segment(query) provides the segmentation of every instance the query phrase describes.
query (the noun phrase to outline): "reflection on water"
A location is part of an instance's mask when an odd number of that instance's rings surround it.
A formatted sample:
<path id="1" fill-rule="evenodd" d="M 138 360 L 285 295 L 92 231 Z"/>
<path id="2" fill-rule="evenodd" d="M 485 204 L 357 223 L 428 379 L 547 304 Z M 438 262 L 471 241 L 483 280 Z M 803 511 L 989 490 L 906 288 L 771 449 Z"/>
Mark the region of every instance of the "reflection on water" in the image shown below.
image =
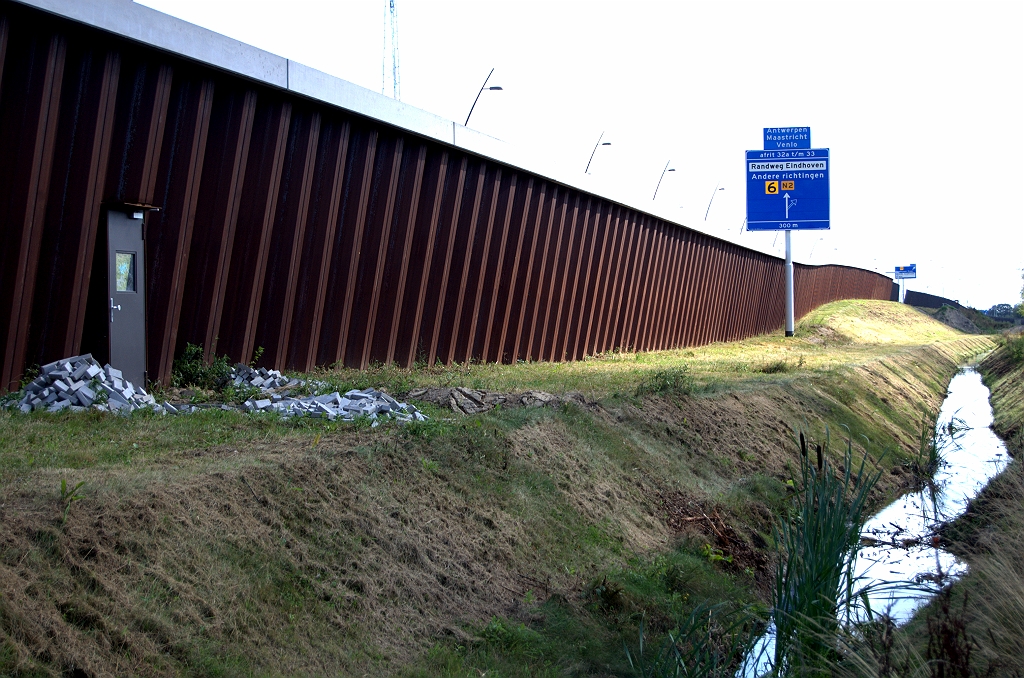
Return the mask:
<path id="1" fill-rule="evenodd" d="M 935 531 L 939 524 L 959 516 L 990 479 L 1002 471 L 1010 461 L 1005 446 L 992 431 L 993 413 L 989 403 L 989 391 L 976 370 L 966 367 L 952 379 L 936 425 L 936 439 L 942 463 L 930 487 L 903 496 L 866 521 L 861 534 L 863 546 L 858 553 L 856 567 L 860 590 L 867 590 L 873 612 L 886 612 L 898 623 L 903 623 L 939 589 L 966 571 L 966 565 L 938 546 Z M 774 653 L 774 629 L 770 626 L 767 634 L 760 638 L 738 676 L 759 676 L 771 669 L 770 659 Z"/>
<path id="2" fill-rule="evenodd" d="M 960 515 L 989 480 L 1005 468 L 1009 460 L 1004 444 L 990 429 L 994 416 L 988 400 L 989 392 L 975 369 L 965 369 L 952 379 L 936 425 L 940 457 L 943 462 L 934 477 L 933 486 L 900 498 L 866 522 L 862 535 L 867 545 L 859 551 L 856 570 L 864 585 L 876 589 L 869 597 L 873 610 L 887 610 L 897 623 L 905 622 L 940 587 L 966 570 L 966 566 L 949 553 L 938 547 L 934 533 L 937 526 Z"/>

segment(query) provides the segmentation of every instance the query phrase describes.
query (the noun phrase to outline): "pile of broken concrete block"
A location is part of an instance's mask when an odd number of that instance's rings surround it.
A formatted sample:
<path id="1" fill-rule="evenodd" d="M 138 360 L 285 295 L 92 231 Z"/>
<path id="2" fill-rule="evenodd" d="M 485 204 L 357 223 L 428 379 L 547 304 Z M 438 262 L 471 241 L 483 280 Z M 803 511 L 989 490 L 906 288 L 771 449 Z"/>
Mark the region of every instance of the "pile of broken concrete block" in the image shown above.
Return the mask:
<path id="1" fill-rule="evenodd" d="M 401 422 L 424 421 L 428 418 L 413 405 L 400 402 L 385 393 L 370 388 L 363 390 L 351 390 L 342 395 L 338 392 L 323 395 L 300 398 L 295 398 L 276 393 L 267 398 L 247 400 L 243 406 L 247 411 L 273 411 L 284 417 L 304 416 L 334 420 L 352 421 L 359 417 L 367 417 L 374 422 L 371 426 L 377 426 L 382 417 L 392 418 Z"/>
<path id="2" fill-rule="evenodd" d="M 381 418 L 391 418 L 401 422 L 424 421 L 428 418 L 411 404 L 399 402 L 389 395 L 371 388 L 362 390 L 350 390 L 343 395 L 338 392 L 305 397 L 290 397 L 290 391 L 297 387 L 307 386 L 307 382 L 282 375 L 281 371 L 255 368 L 239 363 L 232 368 L 227 378 L 228 382 L 236 388 L 245 387 L 259 389 L 264 397 L 247 399 L 241 408 L 249 412 L 275 412 L 284 417 L 306 416 L 331 420 L 352 421 L 363 415 L 373 421 L 373 426 L 378 425 Z M 327 385 L 319 382 L 310 382 L 309 386 L 321 390 Z"/>
<path id="3" fill-rule="evenodd" d="M 123 378 L 122 372 L 108 365 L 101 367 L 90 353 L 57 361 L 43 366 L 38 377 L 24 387 L 24 395 L 17 406 L 24 413 L 44 409 L 50 412 L 57 412 L 67 409 L 74 411 L 83 411 L 90 408 L 113 412 L 129 412 L 144 408 L 161 409 L 152 395 Z"/>
<path id="4" fill-rule="evenodd" d="M 274 412 L 285 418 L 298 417 L 324 418 L 328 420 L 353 421 L 359 417 L 368 417 L 376 427 L 382 419 L 393 419 L 401 422 L 424 421 L 428 418 L 411 404 L 399 402 L 387 394 L 373 389 L 351 390 L 342 395 L 338 392 L 300 397 L 290 397 L 291 389 L 307 385 L 305 381 L 284 376 L 279 370 L 255 369 L 240 363 L 233 368 L 227 378 L 233 386 L 258 389 L 262 397 L 251 398 L 237 408 L 224 404 L 186 404 L 158 403 L 152 395 L 123 378 L 122 372 L 108 365 L 101 367 L 90 353 L 57 361 L 41 367 L 39 376 L 27 385 L 20 401 L 12 401 L 10 405 L 25 413 L 40 410 L 57 412 L 67 409 L 73 411 L 97 410 L 123 413 L 148 408 L 159 414 L 187 414 L 203 409 L 218 408 L 227 410 L 238 409 L 248 412 Z M 314 383 L 309 386 L 323 389 L 326 384 Z"/>
<path id="5" fill-rule="evenodd" d="M 264 368 L 254 368 L 238 362 L 231 370 L 226 379 L 236 388 L 243 386 L 258 388 L 264 391 L 270 391 L 283 388 L 293 388 L 305 385 L 305 381 L 285 376 L 278 370 L 268 370 Z"/>

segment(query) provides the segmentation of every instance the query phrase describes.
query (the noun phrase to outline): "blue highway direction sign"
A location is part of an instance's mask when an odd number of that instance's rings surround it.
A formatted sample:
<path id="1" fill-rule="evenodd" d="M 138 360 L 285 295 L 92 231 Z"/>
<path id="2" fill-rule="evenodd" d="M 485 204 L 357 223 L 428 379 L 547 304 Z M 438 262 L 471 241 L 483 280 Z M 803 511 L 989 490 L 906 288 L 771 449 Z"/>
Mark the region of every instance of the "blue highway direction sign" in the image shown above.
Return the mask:
<path id="1" fill-rule="evenodd" d="M 895 266 L 895 279 L 916 279 L 916 264 L 910 264 L 912 265 L 900 266 Z"/>
<path id="2" fill-rule="evenodd" d="M 799 150 L 778 150 L 746 151 L 747 227 L 748 231 L 781 230 L 826 230 L 830 228 L 829 149 L 803 149 Z"/>
<path id="3" fill-rule="evenodd" d="M 764 129 L 764 150 L 811 149 L 811 143 L 810 127 L 773 127 Z"/>

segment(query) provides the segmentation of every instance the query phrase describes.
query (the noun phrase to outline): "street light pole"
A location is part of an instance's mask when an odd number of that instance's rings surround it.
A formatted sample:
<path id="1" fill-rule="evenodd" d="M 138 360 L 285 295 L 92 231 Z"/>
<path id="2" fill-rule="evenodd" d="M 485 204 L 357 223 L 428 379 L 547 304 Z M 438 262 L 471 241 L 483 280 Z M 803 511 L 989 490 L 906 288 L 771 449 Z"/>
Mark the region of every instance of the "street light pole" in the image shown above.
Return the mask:
<path id="1" fill-rule="evenodd" d="M 707 210 L 706 209 L 705 221 L 707 221 L 708 216 L 710 209 L 710 207 L 716 194 L 720 190 L 725 190 L 724 186 L 719 189 L 720 181 L 716 186 L 716 187 L 712 194 Z"/>
<path id="2" fill-rule="evenodd" d="M 492 68 L 480 89 L 467 116 L 464 126 L 468 126 L 469 119 L 483 91 L 486 89 L 493 91 L 502 91 L 502 86 L 495 86 L 487 87 L 488 82 L 495 69 Z"/>
<path id="3" fill-rule="evenodd" d="M 808 255 L 808 263 L 813 256 L 813 253 L 816 248 L 817 244 L 824 240 L 822 236 L 818 241 L 816 241 L 812 247 L 810 252 Z"/>
<path id="4" fill-rule="evenodd" d="M 589 167 L 595 154 L 598 147 L 611 145 L 610 141 L 602 143 L 603 135 L 604 132 L 602 131 L 589 159 L 585 170 L 585 174 L 589 174 Z"/>
<path id="5" fill-rule="evenodd" d="M 656 199 L 656 197 L 658 190 L 666 172 L 672 172 L 676 171 L 675 168 L 669 169 L 670 159 L 666 164 L 660 177 L 653 196 L 652 201 Z"/>

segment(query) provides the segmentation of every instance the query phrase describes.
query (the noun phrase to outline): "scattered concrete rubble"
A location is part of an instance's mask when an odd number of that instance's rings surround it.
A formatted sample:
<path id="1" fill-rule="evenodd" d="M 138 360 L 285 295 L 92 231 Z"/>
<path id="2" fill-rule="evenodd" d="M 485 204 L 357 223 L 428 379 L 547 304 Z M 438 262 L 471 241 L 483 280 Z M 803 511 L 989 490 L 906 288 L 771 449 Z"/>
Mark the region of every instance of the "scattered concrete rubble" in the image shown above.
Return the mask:
<path id="1" fill-rule="evenodd" d="M 302 380 L 286 377 L 279 370 L 256 369 L 238 363 L 229 374 L 230 383 L 237 388 L 243 386 L 258 389 L 262 397 L 252 397 L 239 408 L 224 404 L 158 404 L 154 397 L 125 379 L 120 371 L 108 365 L 101 367 L 90 353 L 57 361 L 42 367 L 39 376 L 24 388 L 24 396 L 14 406 L 26 413 L 38 410 L 57 412 L 65 409 L 84 411 L 90 408 L 110 412 L 129 412 L 148 407 L 159 414 L 183 414 L 213 408 L 228 410 L 239 409 L 249 412 L 275 412 L 284 417 L 299 417 L 324 418 L 330 420 L 352 421 L 361 416 L 369 417 L 376 427 L 382 418 L 390 418 L 401 422 L 424 421 L 428 418 L 411 404 L 399 402 L 387 394 L 373 389 L 351 390 L 343 395 L 337 392 L 303 397 L 289 397 L 292 389 L 308 385 Z M 312 387 L 324 387 L 319 382 Z"/>
<path id="2" fill-rule="evenodd" d="M 16 405 L 23 413 L 43 409 L 53 412 L 64 410 L 83 411 L 90 408 L 113 412 L 129 412 L 144 408 L 163 414 L 182 414 L 213 408 L 251 412 L 274 412 L 283 417 L 308 417 L 351 422 L 358 417 L 369 417 L 375 427 L 383 417 L 401 421 L 423 421 L 428 418 L 414 406 L 375 389 L 351 390 L 343 394 L 337 392 L 321 395 L 291 396 L 293 390 L 304 386 L 322 390 L 326 384 L 287 377 L 279 371 L 236 364 L 226 379 L 235 388 L 255 388 L 260 395 L 249 398 L 238 408 L 225 404 L 157 403 L 153 396 L 125 379 L 120 371 L 108 365 L 101 367 L 90 353 L 54 362 L 42 367 L 39 376 L 25 387 L 24 395 Z M 409 398 L 425 401 L 468 415 L 482 413 L 497 407 L 556 407 L 569 402 L 584 406 L 590 404 L 580 392 L 570 392 L 560 396 L 540 391 L 507 394 L 461 387 L 447 388 L 416 388 L 408 393 Z"/>
<path id="3" fill-rule="evenodd" d="M 284 417 L 303 416 L 333 420 L 353 421 L 356 417 L 364 416 L 373 420 L 373 426 L 378 425 L 380 417 L 386 416 L 402 422 L 414 421 L 424 421 L 428 419 L 414 405 L 399 402 L 390 396 L 371 388 L 364 390 L 351 390 L 342 395 L 337 392 L 325 395 L 295 398 L 274 394 L 270 398 L 248 399 L 242 407 L 247 411 L 274 411 Z"/>
<path id="4" fill-rule="evenodd" d="M 530 391 L 508 394 L 472 389 L 464 387 L 444 388 L 435 387 L 412 389 L 406 397 L 433 403 L 439 406 L 449 408 L 453 411 L 465 414 L 475 414 L 488 411 L 499 405 L 503 407 L 542 407 L 546 406 L 557 407 L 569 402 L 584 406 L 589 404 L 584 395 L 578 392 L 569 392 L 561 396 L 539 391 Z"/>

